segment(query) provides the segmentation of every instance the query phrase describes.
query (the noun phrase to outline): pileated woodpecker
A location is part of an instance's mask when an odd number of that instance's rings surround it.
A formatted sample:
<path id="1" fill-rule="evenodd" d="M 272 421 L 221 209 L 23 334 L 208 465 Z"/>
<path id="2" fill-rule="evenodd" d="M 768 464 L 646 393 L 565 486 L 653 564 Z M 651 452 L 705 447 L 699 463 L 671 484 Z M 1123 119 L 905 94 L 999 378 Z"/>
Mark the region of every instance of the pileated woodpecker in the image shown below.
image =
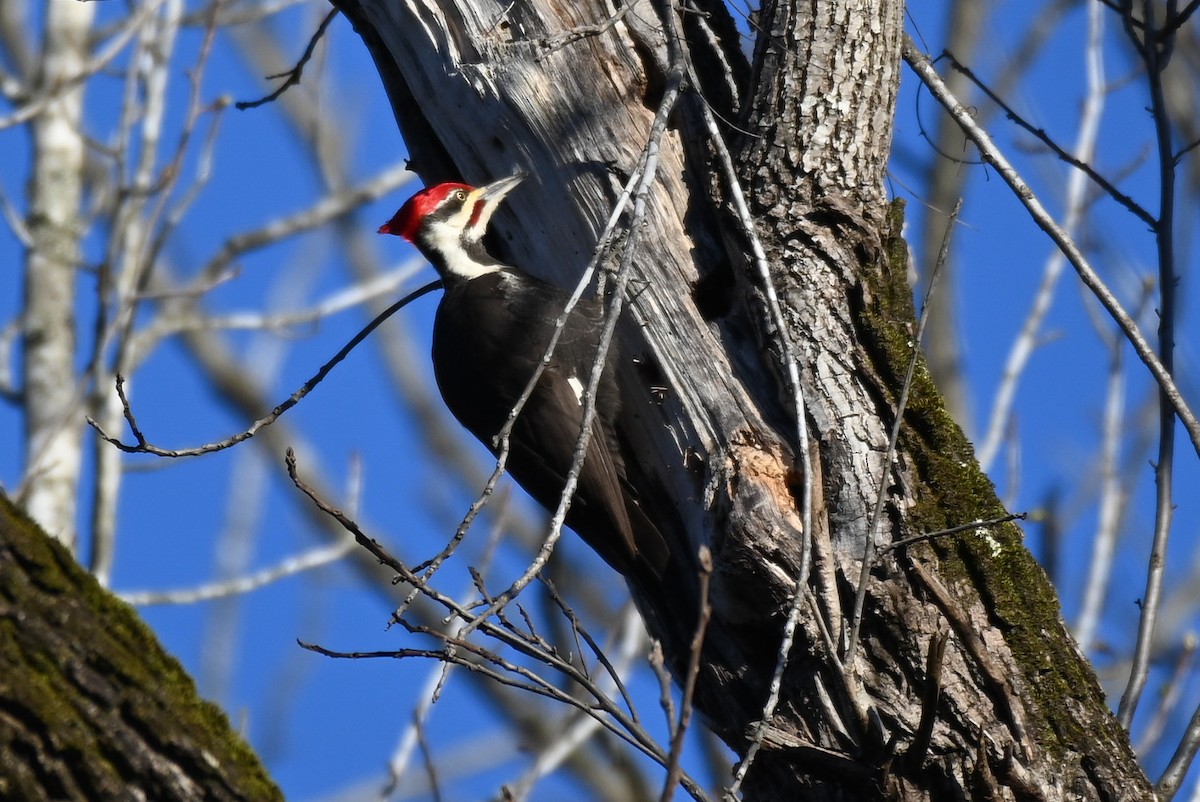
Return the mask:
<path id="1" fill-rule="evenodd" d="M 569 296 L 561 289 L 491 257 L 481 242 L 492 216 L 505 196 L 525 177 L 522 172 L 479 188 L 448 182 L 425 189 L 407 201 L 379 231 L 411 241 L 439 273 L 445 288 L 434 322 L 432 357 L 435 377 L 445 403 L 461 424 L 496 454 L 495 439 L 540 362 Z M 558 507 L 584 420 L 583 394 L 594 361 L 603 324 L 603 306 L 598 300 L 581 300 L 569 315 L 551 358 L 512 427 L 507 470 L 530 495 L 549 510 Z M 599 382 L 591 434 L 566 522 L 613 568 L 626 575 L 661 574 L 670 556 L 664 538 L 640 507 L 628 482 L 615 428 L 622 397 L 615 371 L 621 344 L 614 338 Z"/>

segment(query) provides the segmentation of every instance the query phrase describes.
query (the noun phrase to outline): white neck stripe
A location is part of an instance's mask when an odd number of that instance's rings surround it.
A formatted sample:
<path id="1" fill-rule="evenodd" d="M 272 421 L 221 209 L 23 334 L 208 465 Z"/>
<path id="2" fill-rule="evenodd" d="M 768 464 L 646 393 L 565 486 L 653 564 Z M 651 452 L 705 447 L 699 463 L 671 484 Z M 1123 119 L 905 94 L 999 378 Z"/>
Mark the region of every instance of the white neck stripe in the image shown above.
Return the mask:
<path id="1" fill-rule="evenodd" d="M 427 244 L 430 249 L 442 256 L 445 271 L 454 276 L 470 279 L 499 271 L 501 267 L 494 263 L 483 263 L 474 258 L 461 246 L 461 230 L 449 222 L 438 221 L 431 225 L 426 234 Z"/>

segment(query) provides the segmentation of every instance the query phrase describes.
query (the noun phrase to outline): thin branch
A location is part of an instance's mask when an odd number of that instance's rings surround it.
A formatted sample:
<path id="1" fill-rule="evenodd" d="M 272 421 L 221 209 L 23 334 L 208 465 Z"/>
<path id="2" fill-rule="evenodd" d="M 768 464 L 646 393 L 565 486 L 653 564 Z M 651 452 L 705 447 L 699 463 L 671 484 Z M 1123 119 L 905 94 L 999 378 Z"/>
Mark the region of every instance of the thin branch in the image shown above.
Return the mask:
<path id="1" fill-rule="evenodd" d="M 1043 275 L 1029 312 L 1010 348 L 999 386 L 994 398 L 986 432 L 977 450 L 977 458 L 982 469 L 988 471 L 1004 439 L 1020 381 L 1038 344 L 1043 323 L 1050 310 L 1056 288 L 1064 266 L 1062 251 L 1055 250 L 1045 264 Z M 1089 25 L 1085 61 L 1088 90 L 1085 97 L 1074 149 L 1080 160 L 1088 160 L 1094 156 L 1107 91 L 1103 63 L 1103 12 L 1095 3 L 1089 6 Z M 1074 170 L 1068 178 L 1063 229 L 1068 235 L 1074 236 L 1082 220 L 1087 203 L 1086 181 L 1083 173 Z"/>
<path id="2" fill-rule="evenodd" d="M 579 749 L 601 726 L 595 715 L 583 715 L 578 717 L 542 751 L 527 772 L 514 784 L 505 786 L 509 796 L 506 801 L 517 802 L 527 799 L 538 781 L 557 768 Z M 631 604 L 620 626 L 623 632 L 616 660 L 616 667 L 612 668 L 608 679 L 624 694 L 624 684 L 619 676 L 629 670 L 636 655 L 641 651 L 642 637 L 642 628 L 639 615 Z M 606 655 L 603 660 L 611 666 Z M 626 697 L 626 703 L 631 704 Z"/>
<path id="3" fill-rule="evenodd" d="M 1200 705 L 1194 712 L 1175 752 L 1155 787 L 1160 802 L 1169 802 L 1178 792 L 1200 747 Z"/>
<path id="4" fill-rule="evenodd" d="M 909 36 L 905 34 L 902 49 L 903 57 L 913 71 L 957 122 L 1026 208 L 1037 225 L 1046 232 L 1064 253 L 1084 283 L 1117 323 L 1160 388 L 1165 399 L 1186 430 L 1195 451 L 1200 457 L 1200 422 L 1183 397 L 1170 371 L 1166 369 L 1136 323 L 1094 269 L 1075 243 L 1054 220 L 1040 203 L 1031 189 L 982 128 L 975 124 L 968 109 L 952 95 L 931 65 L 929 57 L 917 49 Z"/>
<path id="5" fill-rule="evenodd" d="M 1193 141 L 1182 148 L 1175 154 L 1174 161 L 1177 166 L 1189 153 L 1198 148 L 1200 148 L 1200 139 Z"/>
<path id="6" fill-rule="evenodd" d="M 1192 631 L 1184 635 L 1176 655 L 1172 659 L 1173 664 L 1171 674 L 1161 687 L 1157 697 L 1154 714 L 1151 719 L 1142 726 L 1140 736 L 1133 746 L 1135 754 L 1146 755 L 1157 746 L 1166 727 L 1178 712 L 1180 699 L 1190 684 L 1194 668 L 1198 642 L 1197 637 Z"/>
<path id="7" fill-rule="evenodd" d="M 553 36 L 521 43 L 523 45 L 532 44 L 541 49 L 542 53 L 533 60 L 538 63 L 551 54 L 575 42 L 607 32 L 617 25 L 641 0 L 629 0 L 629 2 L 622 3 L 616 12 L 606 19 L 598 23 L 573 27 L 568 31 Z"/>
<path id="8" fill-rule="evenodd" d="M 195 286 L 207 286 L 226 273 L 229 265 L 238 257 L 250 251 L 265 247 L 338 218 L 366 202 L 373 201 L 392 191 L 412 179 L 413 175 L 402 162 L 385 169 L 369 180 L 357 186 L 331 191 L 309 207 L 288 215 L 274 219 L 260 227 L 234 236 L 224 242 L 221 248 L 196 274 Z"/>
<path id="9" fill-rule="evenodd" d="M 133 36 L 139 31 L 148 18 L 156 13 L 163 0 L 152 0 L 140 9 L 138 13 L 128 18 L 117 34 L 106 46 L 75 73 L 55 82 L 43 93 L 33 98 L 6 117 L 0 118 L 0 130 L 25 123 L 41 114 L 46 107 L 57 101 L 76 87 L 107 67 L 111 62 L 117 58 Z"/>
<path id="10" fill-rule="evenodd" d="M 553 583 L 542 575 L 540 580 L 546 588 L 551 598 L 570 624 L 572 631 L 586 643 L 593 655 L 608 674 L 632 718 L 638 721 L 638 715 L 633 701 L 621 677 L 621 673 L 614 666 L 603 649 L 598 644 L 567 602 L 558 592 Z M 626 632 L 637 633 L 638 627 L 627 618 L 625 625 Z M 637 619 L 636 609 L 631 607 L 633 618 Z"/>
<path id="11" fill-rule="evenodd" d="M 137 351 L 144 352 L 161 339 L 183 332 L 201 330 L 218 331 L 248 330 L 253 331 L 268 330 L 284 334 L 289 329 L 312 325 L 346 310 L 394 293 L 425 267 L 425 261 L 415 258 L 404 263 L 397 269 L 377 276 L 370 281 L 354 284 L 339 290 L 303 309 L 281 313 L 235 312 L 223 315 L 204 316 L 194 311 L 172 315 L 165 319 L 156 320 L 151 326 L 135 335 Z M 166 297 L 172 293 L 155 293 L 155 297 Z"/>
<path id="12" fill-rule="evenodd" d="M 189 89 L 185 117 L 172 158 L 159 167 L 160 152 L 172 89 L 171 57 L 178 39 L 182 3 L 164 3 L 164 13 L 151 18 L 143 28 L 127 70 L 126 85 L 114 156 L 115 206 L 105 255 L 100 264 L 91 352 L 83 374 L 89 376 L 92 412 L 105 428 L 119 428 L 122 414 L 119 398 L 109 391 L 118 373 L 131 374 L 132 333 L 139 310 L 137 291 L 158 262 L 159 249 L 175 226 L 159 224 L 165 207 L 181 180 L 183 160 L 206 109 L 201 99 L 201 88 L 216 38 L 215 5 L 210 6 L 198 53 L 187 72 Z M 90 568 L 104 586 L 110 582 L 117 535 L 117 511 L 124 471 L 121 453 L 94 439 L 90 444 L 95 462 L 91 519 L 92 544 Z M 216 100 L 207 141 L 197 159 L 202 164 L 208 160 L 204 151 L 215 146 L 222 105 Z M 207 181 L 199 176 L 183 194 L 197 196 Z"/>
<path id="13" fill-rule="evenodd" d="M 410 584 L 422 595 L 465 624 L 457 635 L 423 626 L 417 626 L 396 615 L 393 620 L 412 632 L 441 640 L 446 646 L 441 650 L 406 649 L 386 652 L 340 653 L 302 642 L 303 647 L 329 656 L 349 658 L 422 657 L 456 664 L 484 675 L 504 685 L 521 689 L 568 705 L 595 717 L 604 728 L 662 765 L 666 766 L 667 756 L 653 737 L 609 698 L 585 672 L 536 641 L 520 636 L 489 620 L 495 611 L 476 614 L 440 592 L 377 542 L 364 533 L 357 523 L 319 497 L 298 475 L 295 454 L 290 448 L 286 455 L 287 471 L 294 485 L 318 507 L 354 535 L 356 542 L 383 564 L 395 571 L 399 579 Z M 578 699 L 524 666 L 518 665 L 466 639 L 466 632 L 476 630 L 521 654 L 551 668 L 587 690 L 593 702 Z M 686 773 L 681 776 L 681 783 L 696 800 L 709 800 L 702 788 Z M 479 661 L 488 661 L 494 669 Z"/>
<path id="14" fill-rule="evenodd" d="M 1158 356 L 1165 374 L 1173 375 L 1178 277 L 1175 272 L 1175 169 L 1170 112 L 1165 95 L 1163 77 L 1174 43 L 1173 31 L 1163 38 L 1155 37 L 1152 27 L 1147 27 L 1147 41 L 1141 43 L 1139 51 L 1146 69 L 1159 163 L 1160 203 L 1158 220 L 1153 229 L 1156 237 L 1159 293 Z M 1136 645 L 1128 683 L 1118 708 L 1118 721 L 1129 730 L 1148 675 L 1152 644 L 1161 600 L 1168 545 L 1174 512 L 1173 489 L 1176 418 L 1166 389 L 1160 382 L 1159 399 L 1159 446 L 1155 469 L 1155 516 L 1154 533 L 1148 563 Z M 1149 0 L 1143 5 L 1147 26 L 1151 25 L 1154 5 Z M 1135 31 L 1127 24 L 1126 31 L 1134 47 L 1140 46 Z"/>
<path id="15" fill-rule="evenodd" d="M 234 104 L 238 110 L 245 110 L 258 107 L 275 100 L 291 87 L 299 84 L 305 67 L 314 54 L 316 46 L 333 20 L 339 12 L 337 8 L 333 8 L 326 15 L 311 38 L 302 56 L 293 68 L 287 72 L 266 76 L 270 79 L 286 78 L 283 84 L 271 93 L 255 101 L 239 101 Z"/>
<path id="16" fill-rule="evenodd" d="M 126 603 L 136 606 L 174 605 L 191 604 L 245 594 L 272 584 L 288 577 L 338 561 L 353 549 L 355 542 L 352 538 L 346 538 L 339 543 L 311 550 L 285 559 L 273 566 L 242 576 L 185 589 L 162 591 L 123 591 L 115 594 Z"/>
<path id="17" fill-rule="evenodd" d="M 1123 17 L 1129 17 L 1123 22 L 1127 25 L 1140 30 L 1144 27 L 1142 22 L 1128 14 L 1128 0 L 1099 0 L 1100 3 Z"/>
<path id="18" fill-rule="evenodd" d="M 710 583 L 713 570 L 712 556 L 708 547 L 701 544 L 698 555 L 699 570 L 698 587 L 700 605 L 697 625 L 690 647 L 689 661 L 684 683 L 678 723 L 673 727 L 670 750 L 667 763 L 667 774 L 659 802 L 670 802 L 682 772 L 681 761 L 685 736 L 691 721 L 696 683 L 699 673 L 704 639 L 712 613 L 710 594 Z"/>
<path id="19" fill-rule="evenodd" d="M 524 802 L 529 796 L 538 781 L 552 772 L 572 755 L 601 728 L 602 724 L 595 715 L 571 713 L 573 721 L 548 744 L 538 755 L 532 766 L 513 784 L 502 785 L 502 799 L 506 802 Z"/>
<path id="20" fill-rule="evenodd" d="M 1173 37 L 1187 22 L 1190 18 L 1200 7 L 1200 0 L 1191 0 L 1187 6 L 1181 11 L 1175 14 L 1167 20 L 1162 31 L 1158 33 L 1159 38 Z"/>
<path id="21" fill-rule="evenodd" d="M 139 428 L 124 390 L 124 376 L 116 376 L 116 389 L 121 401 L 125 417 L 136 440 L 136 444 L 127 444 L 107 434 L 92 417 L 88 417 L 87 421 L 103 439 L 126 453 L 146 453 L 172 458 L 196 456 L 229 448 L 254 436 L 258 431 L 272 423 L 293 407 L 318 385 L 354 348 L 389 317 L 404 306 L 442 286 L 439 279 L 424 286 L 392 305 L 363 328 L 307 381 L 287 399 L 275 407 L 270 414 L 255 421 L 249 428 L 220 441 L 189 449 L 165 449 L 150 443 Z"/>
<path id="22" fill-rule="evenodd" d="M 1100 494 L 1098 518 L 1081 608 L 1074 634 L 1080 651 L 1086 654 L 1092 649 L 1111 578 L 1115 548 L 1123 512 L 1127 507 L 1130 494 L 1118 465 L 1125 407 L 1124 362 L 1124 340 L 1115 333 L 1107 337 L 1109 349 L 1109 368 L 1102 422 L 1099 467 Z M 1150 298 L 1148 285 L 1141 304 L 1143 311 Z"/>
<path id="23" fill-rule="evenodd" d="M 442 796 L 437 772 L 433 760 L 430 746 L 426 737 L 423 723 L 416 716 L 414 711 L 413 726 L 417 736 L 417 741 L 429 784 L 432 802 L 442 802 Z"/>
<path id="24" fill-rule="evenodd" d="M 660 706 L 664 714 L 669 733 L 673 737 L 677 719 L 672 694 L 673 681 L 670 672 L 666 667 L 661 641 L 653 640 L 647 656 L 647 660 L 658 682 Z"/>
<path id="25" fill-rule="evenodd" d="M 401 737 L 388 762 L 388 780 L 381 794 L 382 799 L 390 798 L 399 780 L 406 770 L 413 752 L 419 745 L 418 726 L 423 726 L 431 713 L 436 698 L 447 681 L 450 664 L 445 664 L 429 674 L 416 697 L 412 720 Z M 480 571 L 486 571 L 491 562 L 505 528 L 509 510 L 506 498 L 502 498 L 498 504 L 498 510 L 483 552 Z M 470 589 L 463 593 L 458 605 L 465 608 L 474 597 L 474 583 Z M 461 620 L 457 619 L 448 625 L 456 636 L 462 627 Z"/>
<path id="26" fill-rule="evenodd" d="M 1153 227 L 1157 222 L 1151 214 L 1131 197 L 1120 190 L 1088 163 L 1089 155 L 1077 156 L 1058 145 L 1044 129 L 1035 127 L 1001 98 L 968 67 L 960 62 L 952 53 L 944 51 L 943 55 L 955 69 L 964 75 L 1004 112 L 1005 116 L 1044 144 L 1062 161 L 1074 167 L 1088 177 L 1107 194 L 1147 225 Z M 1088 119 L 1087 104 L 1098 103 L 1102 108 L 1102 95 L 1106 90 L 1089 79 L 1089 93 L 1085 105 L 1084 120 Z M 1094 48 L 1098 48 L 1102 42 L 1088 43 L 1088 73 L 1091 80 L 1094 60 L 1099 54 Z M 1077 143 L 1076 153 L 1086 153 Z M 1090 40 L 1096 35 L 1094 31 L 1089 36 Z M 1102 33 L 1102 23 L 1098 29 Z"/>
<path id="27" fill-rule="evenodd" d="M 974 521 L 945 529 L 913 536 L 894 541 L 881 547 L 880 552 L 884 553 L 918 543 L 955 535 L 968 531 L 994 528 L 1008 522 L 1027 519 L 1028 513 L 1009 514 L 991 519 Z"/>

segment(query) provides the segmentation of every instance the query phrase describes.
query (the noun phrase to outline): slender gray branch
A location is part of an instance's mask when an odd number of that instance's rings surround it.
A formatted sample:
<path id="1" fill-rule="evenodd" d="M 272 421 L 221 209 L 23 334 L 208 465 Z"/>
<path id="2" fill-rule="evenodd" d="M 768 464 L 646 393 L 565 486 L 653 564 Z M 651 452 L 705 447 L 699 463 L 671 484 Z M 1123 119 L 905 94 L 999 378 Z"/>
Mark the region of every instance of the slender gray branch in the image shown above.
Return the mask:
<path id="1" fill-rule="evenodd" d="M 1062 251 L 1083 282 L 1117 323 L 1161 389 L 1165 400 L 1183 425 L 1195 451 L 1200 457 L 1200 422 L 1184 398 L 1171 373 L 1163 364 L 1135 321 L 1101 278 L 1076 244 L 1062 229 L 1037 199 L 1033 191 L 983 129 L 974 123 L 969 109 L 950 93 L 932 65 L 930 58 L 916 47 L 909 36 L 905 34 L 902 52 L 905 61 L 933 95 L 956 120 L 989 164 L 996 168 L 1000 176 L 1030 213 L 1036 224 L 1045 231 Z"/>

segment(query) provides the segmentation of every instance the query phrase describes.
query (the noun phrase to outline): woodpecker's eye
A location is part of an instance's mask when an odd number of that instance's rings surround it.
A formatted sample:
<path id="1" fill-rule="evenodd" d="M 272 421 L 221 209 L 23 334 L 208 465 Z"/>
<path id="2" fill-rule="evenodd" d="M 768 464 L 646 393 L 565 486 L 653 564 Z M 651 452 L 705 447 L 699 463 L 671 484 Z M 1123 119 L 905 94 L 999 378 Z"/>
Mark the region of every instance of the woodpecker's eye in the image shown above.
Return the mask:
<path id="1" fill-rule="evenodd" d="M 467 197 L 467 193 L 463 190 L 460 189 L 455 192 L 455 198 L 459 201 L 465 201 Z"/>

